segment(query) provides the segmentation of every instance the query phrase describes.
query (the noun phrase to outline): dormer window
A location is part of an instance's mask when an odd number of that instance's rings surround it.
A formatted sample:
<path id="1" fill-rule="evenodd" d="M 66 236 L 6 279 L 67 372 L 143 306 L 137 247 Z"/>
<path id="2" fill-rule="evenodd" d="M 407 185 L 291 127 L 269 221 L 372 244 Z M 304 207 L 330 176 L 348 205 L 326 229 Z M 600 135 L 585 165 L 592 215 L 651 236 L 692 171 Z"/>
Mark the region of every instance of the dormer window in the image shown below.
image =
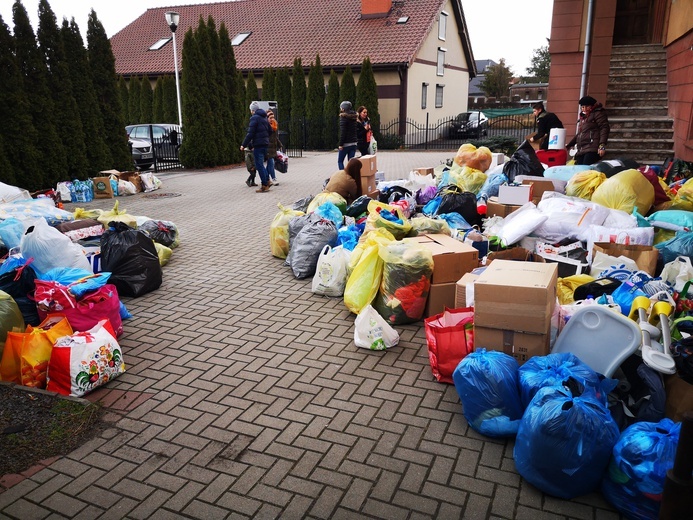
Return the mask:
<path id="1" fill-rule="evenodd" d="M 251 32 L 245 32 L 237 34 L 232 40 L 231 43 L 234 46 L 238 46 L 242 44 L 251 34 Z"/>
<path id="2" fill-rule="evenodd" d="M 399 18 L 396 23 L 399 24 L 405 24 L 408 22 L 409 18 L 409 16 L 403 16 Z"/>
<path id="3" fill-rule="evenodd" d="M 170 41 L 171 41 L 172 37 L 168 37 L 162 38 L 160 39 L 152 45 L 150 46 L 148 50 L 152 50 L 152 51 L 161 49 L 164 46 Z"/>
<path id="4" fill-rule="evenodd" d="M 446 40 L 446 30 L 448 13 L 442 10 L 439 16 L 439 31 L 438 36 L 439 40 Z"/>

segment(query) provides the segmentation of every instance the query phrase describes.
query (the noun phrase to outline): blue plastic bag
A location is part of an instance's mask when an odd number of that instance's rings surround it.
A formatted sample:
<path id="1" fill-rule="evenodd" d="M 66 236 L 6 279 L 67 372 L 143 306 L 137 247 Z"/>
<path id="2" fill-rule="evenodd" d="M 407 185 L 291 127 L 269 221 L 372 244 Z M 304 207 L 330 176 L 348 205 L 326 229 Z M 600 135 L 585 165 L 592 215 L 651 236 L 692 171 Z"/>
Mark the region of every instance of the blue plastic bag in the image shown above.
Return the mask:
<path id="1" fill-rule="evenodd" d="M 342 245 L 346 249 L 353 251 L 357 244 L 365 226 L 365 224 L 358 225 L 350 225 L 347 227 L 341 227 L 338 231 L 337 245 Z"/>
<path id="2" fill-rule="evenodd" d="M 612 294 L 613 301 L 619 305 L 622 314 L 626 316 L 630 314 L 631 307 L 633 302 L 636 297 L 641 296 L 649 297 L 646 293 L 636 285 L 626 279 Z"/>
<path id="3" fill-rule="evenodd" d="M 518 388 L 518 364 L 514 358 L 502 352 L 491 351 L 481 348 L 463 358 L 453 372 L 453 382 L 462 402 L 464 415 L 471 427 L 479 433 L 492 437 L 501 437 L 514 436 L 517 432 L 523 411 Z"/>
<path id="4" fill-rule="evenodd" d="M 448 225 L 451 229 L 458 229 L 467 230 L 473 228 L 459 213 L 453 212 L 452 213 L 438 214 L 437 217 L 446 221 Z"/>
<path id="5" fill-rule="evenodd" d="M 65 267 L 58 267 L 39 274 L 38 279 L 48 281 L 55 281 L 68 288 L 70 292 L 78 299 L 85 294 L 96 290 L 107 283 L 111 275 L 111 272 L 103 272 L 96 274 L 92 272 L 77 268 Z"/>
<path id="6" fill-rule="evenodd" d="M 526 408 L 532 399 L 541 388 L 549 386 L 559 386 L 570 377 L 574 377 L 585 385 L 596 389 L 600 388 L 600 376 L 587 365 L 578 359 L 573 353 L 552 353 L 545 356 L 534 356 L 519 368 L 519 385 L 522 404 Z M 605 402 L 606 395 L 605 393 L 603 402 Z"/>
<path id="7" fill-rule="evenodd" d="M 657 423 L 643 422 L 634 424 L 625 430 L 614 447 L 608 470 L 602 482 L 602 491 L 606 499 L 629 519 L 646 520 L 657 519 L 667 471 L 673 467 L 680 432 L 681 424 L 668 419 L 664 419 Z"/>
<path id="8" fill-rule="evenodd" d="M 665 264 L 675 260 L 679 256 L 684 256 L 693 257 L 693 231 L 689 232 L 677 232 L 675 236 L 669 240 L 656 244 L 655 247 L 659 250 Z"/>
<path id="9" fill-rule="evenodd" d="M 10 217 L 0 222 L 0 238 L 7 248 L 10 249 L 17 247 L 20 245 L 21 238 L 24 233 L 24 226 L 22 222 L 16 218 Z"/>
<path id="10" fill-rule="evenodd" d="M 438 196 L 430 200 L 422 209 L 422 213 L 427 216 L 431 217 L 436 215 L 438 209 L 442 201 L 442 197 Z"/>
<path id="11" fill-rule="evenodd" d="M 601 403 L 589 387 L 584 387 L 572 378 L 566 386 L 543 387 L 534 397 L 525 411 L 519 426 L 514 449 L 515 466 L 519 474 L 530 483 L 545 493 L 564 499 L 571 499 L 591 492 L 598 487 L 609 462 L 612 450 L 619 437 L 619 430 L 605 405 Z"/>
<path id="12" fill-rule="evenodd" d="M 482 186 L 477 194 L 477 201 L 482 199 L 487 200 L 493 196 L 498 196 L 499 190 L 499 186 L 504 184 L 508 182 L 508 179 L 506 175 L 502 173 L 497 173 L 499 174 L 489 175 Z"/>
<path id="13" fill-rule="evenodd" d="M 344 218 L 343 214 L 339 208 L 335 204 L 331 202 L 326 202 L 315 209 L 314 213 L 320 216 L 320 217 L 331 221 L 338 227 L 342 225 Z"/>

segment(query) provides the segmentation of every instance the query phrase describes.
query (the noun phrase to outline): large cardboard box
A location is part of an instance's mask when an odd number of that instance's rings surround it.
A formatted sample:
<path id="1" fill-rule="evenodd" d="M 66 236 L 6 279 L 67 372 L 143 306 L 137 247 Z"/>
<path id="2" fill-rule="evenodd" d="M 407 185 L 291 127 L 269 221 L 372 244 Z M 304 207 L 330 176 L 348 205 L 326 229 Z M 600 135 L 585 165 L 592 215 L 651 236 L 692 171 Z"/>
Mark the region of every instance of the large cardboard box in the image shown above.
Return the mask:
<path id="1" fill-rule="evenodd" d="M 656 270 L 659 253 L 658 249 L 652 246 L 629 244 L 621 244 L 602 242 L 596 242 L 593 247 L 593 253 L 600 252 L 611 256 L 618 257 L 622 255 L 635 261 L 639 269 L 643 270 L 650 275 L 654 276 Z"/>
<path id="2" fill-rule="evenodd" d="M 487 203 L 487 217 L 497 216 L 506 217 L 511 213 L 521 208 L 521 205 L 517 205 L 503 204 L 499 203 L 497 197 L 490 197 Z"/>
<path id="3" fill-rule="evenodd" d="M 544 356 L 550 354 L 550 333 L 541 334 L 520 332 L 511 330 L 481 327 L 475 323 L 474 328 L 474 342 L 475 348 L 485 348 L 489 350 L 501 351 L 514 357 L 520 365 L 534 356 Z"/>
<path id="4" fill-rule="evenodd" d="M 434 168 L 432 167 L 428 167 L 426 168 L 417 168 L 414 170 L 417 174 L 425 176 L 428 175 L 434 175 Z"/>
<path id="5" fill-rule="evenodd" d="M 531 179 L 523 179 L 522 182 L 523 185 L 532 185 L 531 199 L 536 205 L 541 200 L 544 193 L 548 191 L 555 191 L 554 183 L 550 180 L 545 180 L 537 176 L 537 180 Z"/>
<path id="6" fill-rule="evenodd" d="M 456 288 L 456 283 L 452 283 L 434 284 L 430 286 L 428 297 L 424 313 L 424 317 L 429 317 L 443 312 L 447 306 L 447 308 L 455 308 Z"/>
<path id="7" fill-rule="evenodd" d="M 498 202 L 502 204 L 518 205 L 522 205 L 528 202 L 532 199 L 532 184 L 528 185 L 513 186 L 503 185 L 499 186 Z"/>
<path id="8" fill-rule="evenodd" d="M 362 164 L 362 168 L 360 173 L 362 177 L 371 176 L 375 177 L 377 170 L 377 160 L 375 155 L 364 155 L 359 158 L 359 160 Z"/>
<path id="9" fill-rule="evenodd" d="M 139 172 L 133 171 L 128 172 L 122 172 L 118 173 L 118 177 L 123 180 L 131 182 L 135 187 L 138 192 L 144 192 L 143 185 Z"/>
<path id="10" fill-rule="evenodd" d="M 434 269 L 432 277 L 432 284 L 455 283 L 466 273 L 478 267 L 479 261 L 478 250 L 445 234 L 430 234 L 421 236 L 406 238 L 404 240 L 418 243 L 424 246 L 432 252 L 434 264 Z"/>
<path id="11" fill-rule="evenodd" d="M 456 284 L 456 292 L 454 308 L 462 308 L 470 306 L 473 306 L 474 298 L 474 283 L 479 277 L 479 275 L 471 273 L 466 273 Z"/>
<path id="12" fill-rule="evenodd" d="M 556 299 L 557 265 L 549 263 L 530 262 L 503 260 L 494 260 L 475 282 L 475 324 L 481 327 L 544 334 L 548 333 Z"/>
<path id="13" fill-rule="evenodd" d="M 364 176 L 362 172 L 360 179 L 361 183 L 361 194 L 368 194 L 376 191 L 377 184 L 375 178 L 375 174 L 367 176 Z"/>

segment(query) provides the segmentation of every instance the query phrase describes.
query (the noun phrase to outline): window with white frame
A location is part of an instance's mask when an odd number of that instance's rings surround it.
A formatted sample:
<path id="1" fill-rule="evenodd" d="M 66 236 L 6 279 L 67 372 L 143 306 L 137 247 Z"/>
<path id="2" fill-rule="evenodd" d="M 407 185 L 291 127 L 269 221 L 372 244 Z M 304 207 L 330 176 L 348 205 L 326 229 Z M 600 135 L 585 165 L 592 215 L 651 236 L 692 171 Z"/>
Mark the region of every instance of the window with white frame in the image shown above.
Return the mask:
<path id="1" fill-rule="evenodd" d="M 439 18 L 439 32 L 438 37 L 441 41 L 446 39 L 446 30 L 448 13 L 444 11 L 441 11 Z"/>
<path id="2" fill-rule="evenodd" d="M 173 37 L 166 37 L 160 39 L 151 46 L 150 46 L 148 50 L 158 50 L 160 49 L 168 43 L 172 38 Z"/>
<path id="3" fill-rule="evenodd" d="M 439 77 L 444 75 L 444 71 L 445 57 L 446 49 L 441 47 L 438 47 L 437 58 L 437 68 L 436 73 Z"/>
<path id="4" fill-rule="evenodd" d="M 422 87 L 421 108 L 426 110 L 427 106 L 427 97 L 428 83 L 422 83 Z"/>
<path id="5" fill-rule="evenodd" d="M 232 40 L 231 42 L 232 46 L 238 46 L 242 44 L 251 34 L 251 32 L 241 32 L 243 33 L 238 33 Z"/>
<path id="6" fill-rule="evenodd" d="M 439 108 L 443 107 L 443 94 L 444 86 L 446 85 L 440 84 L 436 84 L 435 101 L 435 108 Z"/>

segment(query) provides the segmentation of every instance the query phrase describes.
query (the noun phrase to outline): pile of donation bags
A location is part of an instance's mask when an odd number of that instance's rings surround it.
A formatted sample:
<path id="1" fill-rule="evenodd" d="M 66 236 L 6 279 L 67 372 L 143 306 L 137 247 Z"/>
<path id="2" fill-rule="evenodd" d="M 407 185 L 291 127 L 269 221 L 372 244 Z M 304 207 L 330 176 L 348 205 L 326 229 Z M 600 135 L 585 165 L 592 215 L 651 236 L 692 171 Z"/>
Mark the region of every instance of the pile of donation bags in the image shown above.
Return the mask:
<path id="1" fill-rule="evenodd" d="M 0 237 L 7 256 L 0 266 L 0 380 L 75 396 L 84 395 L 125 371 L 124 355 L 117 339 L 123 334 L 123 320 L 132 317 L 119 297 L 124 296 L 137 297 L 158 289 L 162 282 L 162 269 L 180 240 L 175 223 L 130 215 L 116 206 L 111 211 L 78 209 L 71 213 L 55 207 L 50 199 L 30 199 L 0 205 Z"/>

